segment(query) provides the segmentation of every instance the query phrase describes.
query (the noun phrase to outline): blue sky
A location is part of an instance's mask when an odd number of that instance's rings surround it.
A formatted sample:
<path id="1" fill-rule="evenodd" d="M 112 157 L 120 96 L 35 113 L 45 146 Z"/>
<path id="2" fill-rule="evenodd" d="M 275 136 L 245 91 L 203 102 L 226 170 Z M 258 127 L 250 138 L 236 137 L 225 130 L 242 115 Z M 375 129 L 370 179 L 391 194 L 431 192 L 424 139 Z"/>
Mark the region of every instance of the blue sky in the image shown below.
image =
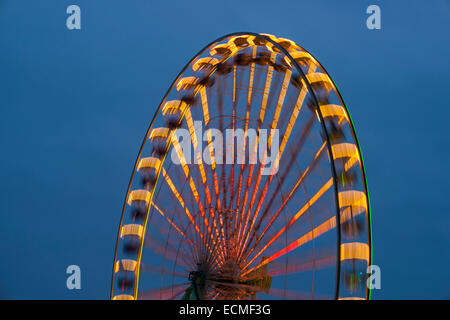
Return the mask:
<path id="1" fill-rule="evenodd" d="M 450 258 L 449 171 L 447 167 L 450 160 L 448 125 L 450 99 L 448 93 L 450 69 L 450 2 L 445 0 L 423 1 L 223 1 L 162 1 L 50 0 L 42 1 L 0 0 L 0 141 L 2 149 L 0 161 L 0 251 L 2 255 L 0 266 L 0 298 L 30 298 L 99 299 L 108 298 L 116 234 L 128 181 L 142 139 L 161 98 L 182 67 L 199 49 L 219 36 L 236 31 L 264 32 L 291 39 L 310 51 L 327 69 L 337 84 L 353 118 L 364 156 L 371 199 L 373 224 L 374 262 L 381 267 L 383 289 L 373 292 L 374 299 L 450 298 Z M 80 265 L 82 272 L 82 291 L 67 291 L 65 268 L 71 264 Z M 82 29 L 70 31 L 65 27 L 66 9 L 71 3 L 81 6 Z M 372 3 L 381 6 L 382 30 L 367 30 L 365 9 Z"/>

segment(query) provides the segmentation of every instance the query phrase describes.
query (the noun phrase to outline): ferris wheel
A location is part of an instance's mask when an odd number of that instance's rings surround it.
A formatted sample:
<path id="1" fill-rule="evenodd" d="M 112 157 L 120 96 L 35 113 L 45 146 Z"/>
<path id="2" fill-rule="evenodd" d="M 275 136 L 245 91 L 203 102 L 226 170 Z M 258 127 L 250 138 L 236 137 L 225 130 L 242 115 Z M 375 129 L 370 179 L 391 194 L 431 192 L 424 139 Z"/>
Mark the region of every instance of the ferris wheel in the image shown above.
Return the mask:
<path id="1" fill-rule="evenodd" d="M 371 262 L 371 233 L 369 200 L 361 152 L 349 113 L 332 79 L 318 61 L 308 52 L 290 40 L 266 34 L 234 33 L 220 38 L 204 48 L 184 67 L 163 98 L 145 136 L 133 170 L 124 204 L 116 244 L 110 297 L 115 300 L 154 299 L 369 299 L 371 290 L 366 287 L 366 271 Z"/>

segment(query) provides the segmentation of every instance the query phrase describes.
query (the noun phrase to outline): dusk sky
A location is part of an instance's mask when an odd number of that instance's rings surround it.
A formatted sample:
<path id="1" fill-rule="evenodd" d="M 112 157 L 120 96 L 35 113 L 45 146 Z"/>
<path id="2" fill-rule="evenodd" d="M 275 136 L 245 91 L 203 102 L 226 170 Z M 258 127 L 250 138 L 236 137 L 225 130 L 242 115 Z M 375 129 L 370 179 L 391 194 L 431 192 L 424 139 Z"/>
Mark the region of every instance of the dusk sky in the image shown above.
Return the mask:
<path id="1" fill-rule="evenodd" d="M 381 290 L 373 290 L 373 299 L 450 299 L 450 187 L 450 140 L 449 136 L 450 102 L 449 90 L 450 82 L 450 0 L 421 1 L 326 1 L 322 0 L 270 1 L 242 1 L 58 0 L 0 0 L 0 140 L 2 149 L 0 163 L 0 253 L 0 299 L 108 299 L 116 238 L 123 203 L 129 180 L 141 142 L 162 97 L 183 66 L 204 46 L 220 36 L 239 31 L 261 32 L 291 39 L 312 53 L 324 66 L 337 84 L 353 119 L 365 162 L 372 214 L 373 263 L 381 267 Z M 82 273 L 82 290 L 66 289 L 66 267 L 73 264 L 79 265 Z M 366 26 L 366 7 L 375 3 L 381 7 L 381 30 L 369 30 Z M 81 30 L 68 30 L 66 9 L 71 3 L 81 7 Z"/>

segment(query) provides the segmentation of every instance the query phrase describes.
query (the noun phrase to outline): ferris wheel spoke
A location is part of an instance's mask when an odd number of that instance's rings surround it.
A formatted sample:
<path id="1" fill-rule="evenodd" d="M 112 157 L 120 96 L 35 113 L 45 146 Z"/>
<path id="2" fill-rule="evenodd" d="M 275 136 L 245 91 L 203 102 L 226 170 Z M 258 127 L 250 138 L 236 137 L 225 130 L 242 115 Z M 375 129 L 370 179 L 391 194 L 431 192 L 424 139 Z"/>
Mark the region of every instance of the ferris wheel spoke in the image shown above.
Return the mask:
<path id="1" fill-rule="evenodd" d="M 260 290 L 260 287 L 243 284 L 226 282 L 222 282 L 210 280 L 207 280 L 208 284 L 214 287 L 221 292 L 224 297 L 229 297 L 227 298 L 235 299 L 235 297 L 239 295 L 248 296 L 250 292 Z"/>
<path id="2" fill-rule="evenodd" d="M 247 99 L 247 104 L 245 110 L 246 114 L 244 118 L 245 119 L 244 132 L 248 132 L 248 129 L 250 117 L 250 106 L 251 108 L 254 93 L 253 86 L 259 82 L 259 78 L 260 72 L 256 72 L 255 76 L 255 63 L 253 62 L 250 65 L 249 83 Z M 239 211 L 241 196 L 241 192 L 243 176 L 244 171 L 246 167 L 246 164 L 241 164 L 240 168 L 239 177 L 237 197 L 236 203 L 236 207 Z M 252 50 L 252 57 L 254 61 L 255 57 L 256 59 L 257 49 L 256 45 Z M 247 139 L 244 139 L 241 153 L 245 154 Z M 237 230 L 237 220 L 236 218 L 234 225 L 236 232 Z"/>
<path id="3" fill-rule="evenodd" d="M 319 190 L 291 219 L 288 224 L 287 224 L 280 229 L 264 246 L 244 267 L 244 270 L 258 257 L 270 246 L 296 221 L 327 191 L 330 189 L 333 184 L 333 180 L 331 177 Z M 259 237 L 257 241 L 261 239 L 263 237 Z M 269 262 L 272 260 L 265 259 Z M 282 252 L 283 250 L 279 251 Z"/>
<path id="4" fill-rule="evenodd" d="M 285 73 L 281 88 L 274 115 L 271 127 L 271 129 L 276 129 L 277 127 L 282 108 L 284 104 L 285 99 L 292 73 L 290 70 L 286 70 Z M 268 141 L 269 145 L 270 148 L 271 139 L 269 137 Z"/>
<path id="5" fill-rule="evenodd" d="M 194 227 L 201 237 L 204 237 L 201 233 L 200 229 L 196 223 L 195 222 L 193 217 L 180 194 L 176 188 L 173 182 L 169 176 L 164 168 L 162 168 L 162 173 L 165 180 L 172 192 L 175 196 L 176 198 L 179 202 L 181 206 L 185 211 L 186 215 L 191 223 L 195 226 Z"/>
<path id="6" fill-rule="evenodd" d="M 250 164 L 249 167 L 249 172 L 247 181 L 245 189 L 244 197 L 241 209 L 238 209 L 240 214 L 240 218 L 237 236 L 237 242 L 241 244 L 241 240 L 244 229 L 244 220 L 246 219 L 245 210 L 248 198 L 249 190 L 250 192 L 251 179 L 253 174 L 254 164 Z"/>
<path id="7" fill-rule="evenodd" d="M 325 255 L 321 255 L 313 259 L 309 258 L 309 260 L 304 259 L 295 259 L 292 262 L 292 257 L 289 258 L 289 263 L 283 262 L 271 261 L 271 269 L 268 273 L 271 277 L 283 276 L 305 272 L 315 270 L 323 269 L 335 266 L 336 262 L 336 254 L 333 252 Z"/>
<path id="8" fill-rule="evenodd" d="M 226 75 L 222 76 L 218 75 L 217 77 L 216 91 L 217 89 L 217 103 L 219 118 L 218 117 L 219 127 L 219 131 L 224 133 L 223 126 L 224 126 L 223 121 L 223 116 L 222 118 L 223 113 L 224 85 L 226 81 Z M 219 159 L 221 165 L 221 175 L 220 179 L 222 183 L 221 188 L 222 189 L 220 193 L 221 197 L 221 202 L 226 207 L 226 195 L 225 170 L 225 165 L 224 167 L 225 159 L 225 154 L 226 153 L 222 152 L 222 159 Z M 224 223 L 219 219 L 220 224 L 222 229 Z M 221 211 L 219 208 L 219 212 Z"/>
<path id="9" fill-rule="evenodd" d="M 144 272 L 154 274 L 161 274 L 179 277 L 181 278 L 185 278 L 186 276 L 186 272 L 190 272 L 188 271 L 190 270 L 182 268 L 184 272 L 178 271 L 169 271 L 162 267 L 159 267 L 142 263 L 141 264 L 141 270 Z"/>
<path id="10" fill-rule="evenodd" d="M 226 291 L 224 288 L 220 288 L 214 287 L 214 288 L 218 293 L 219 291 L 219 297 L 224 300 L 227 300 L 234 299 L 234 297 L 231 293 Z"/>
<path id="11" fill-rule="evenodd" d="M 159 212 L 161 216 L 163 216 L 166 220 L 181 236 L 181 237 L 185 237 L 186 236 L 185 234 L 167 215 L 152 201 L 151 205 Z M 187 241 L 193 246 L 195 246 L 191 239 L 187 238 Z"/>
<path id="12" fill-rule="evenodd" d="M 182 216 L 185 215 L 180 211 L 180 207 L 174 205 L 170 211 L 159 208 L 152 200 L 152 205 L 161 215 L 165 217 L 167 222 L 169 222 L 169 230 L 168 237 L 170 234 L 170 228 L 174 228 L 181 237 L 177 237 L 181 240 L 186 240 L 189 244 L 188 248 L 192 256 L 198 257 L 198 253 L 203 249 L 199 247 L 199 233 L 194 231 L 191 223 L 185 224 L 183 228 L 173 221 L 176 215 L 180 221 L 179 223 L 183 222 Z M 172 218 L 163 212 L 172 212 Z M 156 195 L 157 197 L 161 191 L 161 186 Z M 167 234 L 160 230 L 160 234 Z M 176 204 L 177 198 L 173 198 Z"/>
<path id="13" fill-rule="evenodd" d="M 305 179 L 308 175 L 315 167 L 324 153 L 326 142 L 324 142 L 317 152 L 315 156 L 311 162 L 306 168 L 301 175 L 294 186 L 290 191 L 288 195 L 281 205 L 279 209 L 277 209 L 269 222 L 261 233 L 258 237 L 258 242 L 270 228 L 275 220 L 276 220 L 283 209 L 292 197 L 297 190 L 301 183 L 303 183 Z M 270 209 L 273 202 L 274 196 L 279 190 L 285 179 L 288 171 L 282 176 L 281 181 L 278 185 L 263 214 L 260 221 L 262 222 L 263 218 Z"/>
<path id="14" fill-rule="evenodd" d="M 215 265 L 222 265 L 225 257 L 223 250 L 223 247 L 221 241 L 213 236 L 209 238 L 209 240 L 206 244 L 207 247 L 210 248 L 210 252 L 207 260 L 205 261 L 208 263 L 212 263 Z"/>
<path id="15" fill-rule="evenodd" d="M 190 257 L 196 257 L 197 255 L 198 249 L 199 249 L 196 243 L 192 241 L 188 236 L 187 238 L 187 232 L 180 230 L 181 234 L 186 235 L 186 236 L 179 237 L 177 232 L 177 237 L 178 238 L 174 239 L 171 237 L 172 233 L 171 232 L 170 225 L 169 230 L 160 228 L 157 227 L 157 231 L 158 229 L 160 235 L 167 235 L 166 240 L 166 247 L 168 244 L 171 248 L 175 248 L 177 246 L 177 242 L 175 241 L 182 242 L 187 241 L 188 243 L 187 245 L 185 242 L 184 248 L 186 249 L 184 253 L 185 253 L 182 260 L 186 262 L 185 257 L 187 257 L 190 252 Z"/>
<path id="16" fill-rule="evenodd" d="M 201 157 L 201 154 L 199 150 L 198 145 L 196 134 L 197 128 L 194 128 L 192 117 L 190 110 L 186 110 L 186 119 L 188 126 L 196 158 L 201 175 L 201 178 L 206 198 L 206 206 L 209 207 L 209 213 L 208 217 L 205 217 L 206 214 L 204 210 L 202 210 L 202 205 L 198 198 L 198 192 L 194 182 L 193 183 L 192 177 L 189 177 L 190 184 L 191 186 L 191 190 L 195 190 L 194 196 L 199 207 L 202 213 L 203 218 L 204 226 L 208 228 L 207 235 L 211 234 L 214 229 L 217 233 L 217 228 L 215 219 L 215 215 L 212 206 L 212 200 L 211 196 L 207 182 L 207 178 Z M 203 108 L 207 108 L 206 102 L 202 104 L 206 106 Z M 212 223 L 212 231 L 210 226 Z M 206 96 L 201 99 L 206 99 Z M 206 113 L 205 116 L 206 119 Z"/>
<path id="17" fill-rule="evenodd" d="M 204 123 L 205 126 L 208 126 L 210 118 L 209 113 L 208 100 L 207 95 L 207 91 L 205 87 L 200 88 L 200 92 L 202 107 Z"/>
<path id="18" fill-rule="evenodd" d="M 214 187 L 216 204 L 217 208 L 220 210 L 221 206 L 220 202 L 219 189 L 218 179 L 216 169 L 216 165 L 214 149 L 211 131 L 207 130 L 207 147 L 209 151 L 209 154 L 211 162 L 211 169 L 210 171 L 213 178 Z"/>
<path id="19" fill-rule="evenodd" d="M 206 218 L 205 217 L 205 212 L 202 204 L 199 198 L 199 194 L 197 188 L 193 179 L 190 173 L 190 171 L 188 165 L 186 164 L 186 160 L 177 137 L 174 134 L 172 137 L 172 142 L 174 149 L 175 149 L 181 164 L 183 168 L 183 171 L 185 175 L 189 182 L 190 189 L 197 205 L 203 218 L 203 222 L 206 227 L 207 227 L 209 232 L 210 232 L 210 227 Z"/>
<path id="20" fill-rule="evenodd" d="M 266 153 L 263 160 L 259 166 L 257 170 L 257 174 L 255 177 L 255 181 L 251 193 L 251 197 L 247 210 L 245 204 L 246 203 L 249 189 L 251 190 L 250 186 L 251 186 L 253 172 L 255 165 L 250 163 L 249 177 L 247 181 L 247 186 L 245 195 L 244 199 L 244 203 L 243 207 L 241 211 L 243 219 L 245 222 L 242 226 L 238 240 L 242 244 L 238 251 L 238 257 L 239 257 L 241 250 L 245 247 L 246 241 L 242 242 L 248 224 L 250 219 L 251 211 L 253 205 L 257 194 L 261 178 L 262 168 L 262 163 L 265 163 L 265 159 Z M 258 143 L 258 136 L 257 141 L 255 144 Z M 256 150 L 253 151 L 256 153 Z"/>
<path id="21" fill-rule="evenodd" d="M 249 148 L 253 148 L 252 153 L 251 151 L 252 157 L 250 164 L 248 178 L 243 201 L 242 209 L 240 209 L 241 214 L 240 227 L 238 233 L 238 243 L 241 243 L 241 241 L 248 223 L 249 213 L 246 209 L 250 187 L 251 185 L 253 173 L 255 167 L 254 163 L 255 163 L 256 150 L 258 143 L 259 139 L 259 135 L 257 135 L 256 140 L 253 145 L 249 144 Z M 260 127 L 263 122 L 265 117 L 269 94 L 270 94 L 272 80 L 274 68 L 270 65 L 267 69 L 266 82 L 265 80 L 264 91 L 261 103 L 259 119 L 257 126 L 258 133 L 260 131 Z M 276 53 L 272 53 L 270 56 L 270 61 L 274 63 Z M 251 201 L 249 203 L 249 209 L 254 199 L 255 193 L 254 191 Z M 259 169 L 257 181 L 258 181 L 261 171 Z M 239 256 L 239 248 L 237 253 Z"/>
<path id="22" fill-rule="evenodd" d="M 217 296 L 218 297 L 220 293 L 216 290 L 214 290 L 211 294 L 210 298 L 212 299 L 210 300 L 216 300 Z"/>
<path id="23" fill-rule="evenodd" d="M 214 230 L 212 232 L 208 232 L 207 236 L 204 240 L 207 244 L 208 245 L 212 245 L 213 247 L 214 248 L 219 247 L 223 244 L 224 238 L 223 227 L 223 223 L 220 223 L 220 216 L 214 212 L 216 210 L 212 206 L 212 205 L 208 208 L 210 209 L 210 214 L 208 218 L 213 226 L 212 230 Z M 223 256 L 222 252 L 215 251 L 217 252 L 215 253 L 220 253 L 222 260 Z M 217 207 L 217 212 L 221 213 L 220 212 L 219 209 Z"/>
<path id="24" fill-rule="evenodd" d="M 144 243 L 144 247 L 151 250 L 155 254 L 160 256 L 176 264 L 183 269 L 188 270 L 193 267 L 192 260 L 194 259 L 188 260 L 188 256 L 183 256 L 183 261 L 177 261 L 177 249 L 170 247 L 166 247 L 165 244 L 154 237 L 147 237 Z"/>
<path id="25" fill-rule="evenodd" d="M 303 135 L 296 144 L 296 148 L 293 152 L 287 165 L 286 164 L 286 169 L 281 178 L 281 183 L 278 183 L 259 220 L 256 224 L 256 227 L 252 230 L 249 243 L 251 243 L 270 209 L 282 185 L 295 161 L 297 155 L 300 151 L 306 139 L 306 136 L 311 129 L 313 116 L 311 116 L 309 121 L 307 124 Z M 274 214 L 264 230 L 262 231 L 255 244 L 257 245 L 261 239 L 279 215 L 287 202 L 297 189 L 300 184 L 304 179 L 309 171 L 309 168 L 313 167 L 317 162 L 324 148 L 325 143 L 319 150 L 314 158 L 303 174 L 301 176 L 280 209 Z M 270 176 L 267 180 L 264 188 L 259 198 L 259 202 L 254 215 L 254 221 L 256 218 L 267 193 L 268 186 L 271 181 L 273 176 Z M 246 254 L 244 261 L 248 257 L 252 250 Z"/>
<path id="26" fill-rule="evenodd" d="M 269 257 L 264 259 L 261 263 L 245 271 L 242 276 L 244 276 L 254 270 L 259 268 L 264 265 L 273 261 L 293 250 L 309 242 L 336 227 L 336 217 L 332 217 L 318 226 L 313 229 L 302 236 L 282 249 L 277 252 L 273 254 Z M 265 250 L 267 249 L 268 245 L 272 244 L 275 240 L 281 233 L 285 231 L 285 227 L 276 234 L 274 238 L 269 241 L 270 244 L 266 245 L 257 255 L 256 257 Z M 253 259 L 243 268 L 245 269 L 255 260 Z"/>
<path id="27" fill-rule="evenodd" d="M 263 124 L 264 120 L 267 104 L 269 94 L 272 81 L 273 72 L 274 70 L 273 66 L 269 65 L 267 69 L 266 82 L 265 80 L 264 90 L 260 110 L 259 122 Z M 270 54 L 270 60 L 272 63 L 275 62 L 276 53 L 274 52 Z"/>
<path id="28" fill-rule="evenodd" d="M 172 219 L 169 217 L 152 201 L 153 206 L 162 216 L 166 217 L 166 221 L 173 223 L 169 223 L 169 232 L 162 231 L 158 228 L 161 234 L 167 234 L 169 241 L 171 228 L 177 230 L 178 234 L 182 234 L 181 239 L 185 240 L 191 244 L 188 248 L 192 256 L 197 256 L 198 249 L 197 245 L 199 242 L 199 233 L 193 232 L 192 224 L 188 223 L 183 230 L 173 222 L 173 218 L 175 214 L 181 217 L 182 215 L 179 211 L 179 207 L 177 206 L 172 207 L 172 213 L 173 211 Z M 161 186 L 157 194 L 158 195 L 161 190 Z M 181 196 L 176 199 L 182 199 Z M 169 179 L 167 175 L 168 181 L 172 181 Z M 184 189 L 184 184 L 182 189 Z M 178 191 L 175 192 L 178 194 Z M 183 204 L 183 202 L 180 203 Z"/>
<path id="29" fill-rule="evenodd" d="M 247 223 L 248 221 L 248 215 L 246 215 L 246 205 L 248 200 L 248 196 L 252 180 L 255 165 L 254 165 L 256 153 L 253 149 L 251 153 L 253 158 L 250 161 L 247 183 L 245 190 L 243 202 L 242 207 L 240 210 L 241 214 L 240 226 L 238 234 L 238 243 L 241 239 Z M 259 119 L 257 126 L 258 133 L 260 130 L 260 125 L 264 122 L 265 112 L 266 108 L 272 80 L 273 72 L 273 67 L 269 66 L 267 69 L 266 79 L 264 87 L 264 91 L 261 103 Z M 258 144 L 259 136 L 260 135 L 256 135 L 256 140 L 253 145 L 249 144 L 249 148 L 256 148 Z M 272 53 L 270 59 L 273 63 L 276 53 Z M 246 126 L 246 131 L 248 127 L 248 111 L 247 113 Z M 242 225 L 244 220 L 246 221 L 244 225 Z M 245 151 L 245 144 L 244 146 L 244 153 Z M 250 201 L 249 205 L 252 203 Z"/>
<path id="30" fill-rule="evenodd" d="M 194 163 L 198 164 L 198 168 L 200 172 L 201 176 L 202 183 L 206 186 L 206 176 L 205 169 L 203 164 L 201 152 L 198 147 L 199 142 L 197 140 L 197 136 L 196 132 L 201 128 L 196 128 L 195 129 L 193 120 L 190 109 L 187 109 L 185 113 L 185 117 L 190 135 L 193 148 L 195 155 L 195 161 Z M 207 104 L 206 107 L 207 109 Z"/>
<path id="31" fill-rule="evenodd" d="M 273 118 L 271 128 L 276 129 L 279 117 L 284 101 L 288 87 L 291 76 L 290 70 L 286 70 L 282 84 Z M 267 153 L 268 149 L 265 149 L 263 159 L 260 164 L 258 169 L 256 181 L 254 185 L 252 196 L 250 204 L 254 203 L 256 195 L 258 191 L 261 179 L 261 170 L 263 165 L 266 161 Z M 247 218 L 244 227 L 244 231 L 246 230 L 249 219 L 252 221 L 248 231 L 246 234 L 245 239 L 241 248 L 241 252 L 245 247 L 247 242 L 250 230 L 253 228 L 256 218 L 258 214 L 258 208 L 254 213 L 253 217 L 250 219 L 251 215 L 250 214 L 252 207 L 253 206 L 249 206 L 247 213 Z M 271 148 L 272 132 L 270 130 L 270 135 L 268 141 L 268 148 Z M 264 192 L 262 197 L 260 194 L 260 204 L 263 201 L 265 193 Z M 269 179 L 266 179 L 267 182 L 264 190 L 267 190 Z M 276 83 L 280 83 L 278 80 Z M 274 92 L 278 92 L 275 89 Z M 240 253 L 237 254 L 240 256 Z"/>
<path id="32" fill-rule="evenodd" d="M 176 297 L 182 294 L 190 284 L 191 283 L 180 283 L 182 284 L 178 284 L 161 288 L 156 289 L 148 290 L 144 292 L 139 295 L 139 299 L 146 300 L 153 300 L 157 299 L 159 300 L 168 299 L 172 300 Z"/>
<path id="33" fill-rule="evenodd" d="M 313 125 L 313 121 L 314 119 L 312 114 L 306 124 L 305 128 L 300 138 L 296 144 L 294 150 L 291 151 L 291 156 L 289 159 L 288 164 L 283 175 L 285 178 L 295 161 L 297 154 L 301 152 L 301 150 L 305 142 L 307 137 L 308 137 Z M 288 127 L 284 135 L 283 134 L 283 139 L 281 143 L 279 151 L 279 155 L 277 156 L 277 160 L 280 161 L 285 158 L 282 157 L 288 139 L 292 128 Z M 273 175 L 272 175 L 269 182 L 271 182 Z M 301 104 L 298 110 L 300 110 Z M 267 209 L 271 207 L 269 205 Z M 297 117 L 296 115 L 294 122 Z"/>
<path id="34" fill-rule="evenodd" d="M 305 85 L 303 85 L 300 91 L 292 113 L 289 119 L 289 121 L 284 134 L 282 140 L 280 144 L 279 154 L 280 154 L 278 158 L 281 159 L 285 148 L 290 137 L 292 131 L 294 127 L 299 114 L 302 108 L 306 95 L 308 91 Z"/>
<path id="35" fill-rule="evenodd" d="M 252 104 L 253 92 L 253 87 L 255 79 L 255 64 L 254 62 L 251 62 L 250 65 L 249 84 L 248 89 L 247 102 L 247 106 L 246 110 Z M 256 56 L 258 48 L 256 46 L 252 48 L 252 61 L 256 58 Z"/>
<path id="36" fill-rule="evenodd" d="M 264 259 L 261 263 L 245 271 L 242 276 L 249 274 L 250 272 L 263 266 L 294 250 L 303 245 L 311 241 L 325 233 L 335 228 L 336 228 L 336 217 L 334 216 L 324 222 L 285 247 L 269 257 Z M 350 210 L 346 210 L 341 213 L 341 224 L 353 219 L 364 211 L 360 210 L 353 212 Z M 307 209 L 304 208 L 311 206 L 317 199 L 317 197 L 321 190 L 308 202 L 308 204 L 301 209 L 290 221 L 289 226 Z M 251 260 L 243 269 L 246 269 L 254 260 L 260 254 L 271 244 L 273 243 L 275 237 L 277 238 L 280 234 L 286 230 L 285 227 L 276 234 L 274 238 Z M 319 262 L 329 262 L 328 258 L 324 260 Z M 326 187 L 332 179 L 325 185 Z"/>
<path id="37" fill-rule="evenodd" d="M 232 120 L 231 118 L 232 126 L 232 133 L 234 137 L 237 117 L 236 112 L 237 104 L 241 90 L 238 90 L 238 88 L 241 88 L 243 77 L 240 70 L 237 66 L 233 66 L 233 80 L 232 103 Z M 230 189 L 231 191 L 229 197 L 229 203 L 227 209 L 231 210 L 233 208 L 233 204 L 235 192 L 234 187 L 234 174 L 236 159 L 236 155 L 234 154 L 234 145 L 232 146 L 233 150 L 233 164 L 231 165 L 230 172 L 229 180 L 231 185 Z"/>

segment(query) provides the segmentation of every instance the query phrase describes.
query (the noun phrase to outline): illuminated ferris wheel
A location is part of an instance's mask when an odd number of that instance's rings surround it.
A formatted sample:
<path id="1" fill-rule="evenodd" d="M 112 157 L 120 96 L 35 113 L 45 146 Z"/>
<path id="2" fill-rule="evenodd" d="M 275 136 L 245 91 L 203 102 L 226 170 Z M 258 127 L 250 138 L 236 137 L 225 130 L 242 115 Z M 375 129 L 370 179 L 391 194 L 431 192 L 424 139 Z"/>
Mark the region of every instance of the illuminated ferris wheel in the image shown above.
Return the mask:
<path id="1" fill-rule="evenodd" d="M 111 299 L 366 299 L 371 296 L 366 284 L 366 270 L 371 261 L 370 207 L 361 153 L 348 111 L 331 77 L 313 56 L 290 40 L 266 34 L 236 33 L 218 39 L 203 49 L 188 63 L 175 80 L 162 100 L 145 136 L 134 167 L 125 200 L 116 243 L 111 290 Z"/>

